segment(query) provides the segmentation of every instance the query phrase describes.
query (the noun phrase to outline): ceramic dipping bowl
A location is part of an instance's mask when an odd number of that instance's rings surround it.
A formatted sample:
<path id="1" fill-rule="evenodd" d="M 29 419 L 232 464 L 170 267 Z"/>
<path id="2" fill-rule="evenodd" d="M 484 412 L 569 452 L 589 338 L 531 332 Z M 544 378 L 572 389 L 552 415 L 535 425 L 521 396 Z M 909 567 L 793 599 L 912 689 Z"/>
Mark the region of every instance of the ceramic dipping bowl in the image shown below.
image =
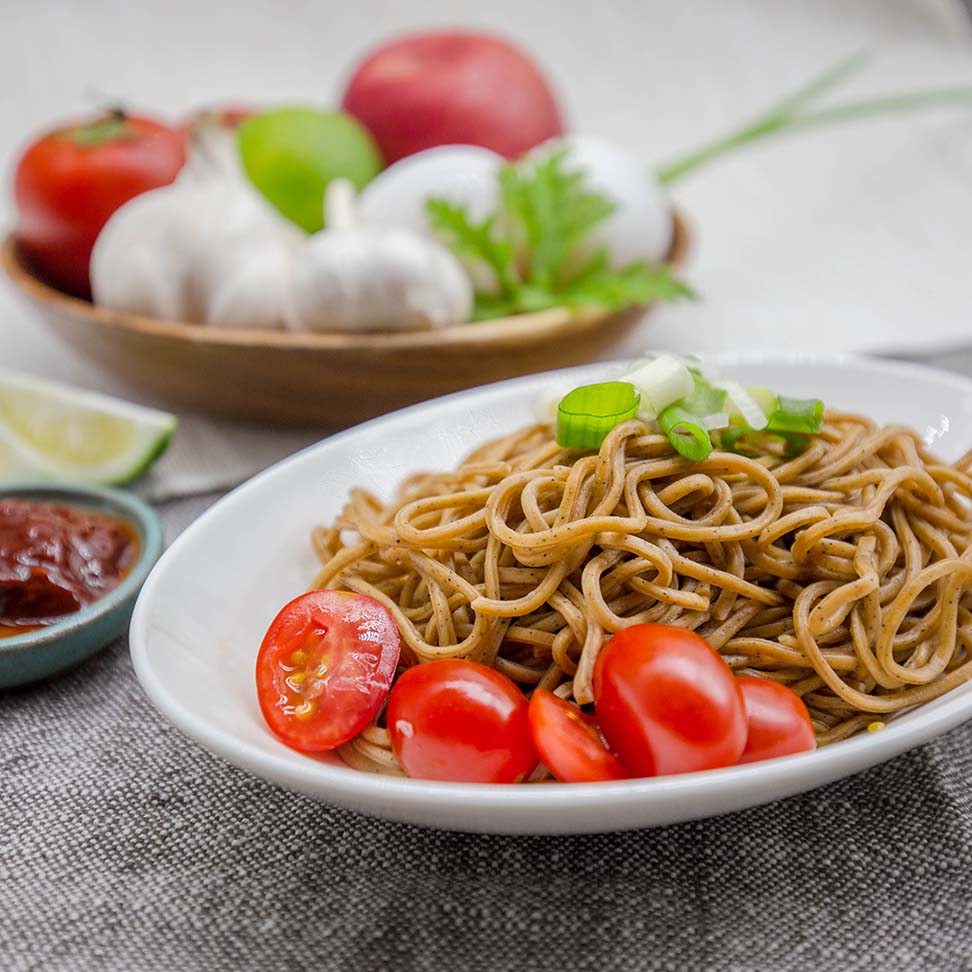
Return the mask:
<path id="1" fill-rule="evenodd" d="M 67 486 L 42 483 L 0 484 L 0 499 L 17 498 L 36 502 L 68 506 L 115 517 L 129 524 L 135 532 L 139 546 L 138 560 L 118 586 L 91 604 L 53 624 L 13 636 L 0 638 L 0 689 L 37 681 L 75 666 L 126 631 L 136 598 L 148 573 L 159 557 L 163 547 L 163 532 L 158 518 L 151 508 L 134 496 L 115 490 L 71 485 Z"/>

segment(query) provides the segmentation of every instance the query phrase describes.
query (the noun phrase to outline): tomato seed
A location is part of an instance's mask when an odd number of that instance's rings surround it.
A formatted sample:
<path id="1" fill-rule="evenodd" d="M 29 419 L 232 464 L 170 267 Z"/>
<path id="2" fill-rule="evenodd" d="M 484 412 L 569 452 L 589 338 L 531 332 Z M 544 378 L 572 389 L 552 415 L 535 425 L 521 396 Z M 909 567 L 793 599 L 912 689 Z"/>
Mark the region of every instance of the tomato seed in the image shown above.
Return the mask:
<path id="1" fill-rule="evenodd" d="M 315 700 L 305 700 L 294 708 L 293 713 L 294 717 L 302 720 L 310 718 L 316 710 L 317 706 Z"/>

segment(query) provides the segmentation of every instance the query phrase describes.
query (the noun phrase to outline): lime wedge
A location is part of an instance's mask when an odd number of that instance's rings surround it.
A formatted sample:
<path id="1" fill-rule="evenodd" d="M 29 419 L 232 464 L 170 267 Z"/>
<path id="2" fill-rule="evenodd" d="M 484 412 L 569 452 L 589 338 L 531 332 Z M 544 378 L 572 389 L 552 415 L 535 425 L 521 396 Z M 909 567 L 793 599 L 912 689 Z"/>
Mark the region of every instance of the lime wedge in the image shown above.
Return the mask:
<path id="1" fill-rule="evenodd" d="M 125 402 L 99 393 L 80 390 L 32 376 L 0 370 L 0 482 L 26 478 L 36 478 L 108 485 L 128 483 L 145 471 L 165 451 L 178 422 L 174 415 Z"/>

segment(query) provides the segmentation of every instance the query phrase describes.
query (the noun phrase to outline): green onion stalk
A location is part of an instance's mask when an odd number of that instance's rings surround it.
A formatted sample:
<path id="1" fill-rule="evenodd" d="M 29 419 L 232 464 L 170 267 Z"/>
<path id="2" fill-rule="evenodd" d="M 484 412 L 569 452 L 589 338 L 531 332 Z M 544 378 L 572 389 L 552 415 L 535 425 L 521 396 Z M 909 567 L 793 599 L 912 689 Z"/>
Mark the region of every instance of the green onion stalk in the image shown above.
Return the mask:
<path id="1" fill-rule="evenodd" d="M 972 106 L 972 85 L 948 87 L 855 100 L 820 108 L 815 107 L 819 98 L 830 92 L 859 71 L 869 59 L 869 55 L 858 53 L 839 62 L 824 73 L 798 89 L 741 127 L 657 168 L 654 173 L 660 183 L 670 185 L 711 161 L 770 136 L 793 133 L 827 125 L 870 117 L 952 105 Z"/>
<path id="2" fill-rule="evenodd" d="M 820 432 L 823 423 L 824 403 L 817 399 L 801 399 L 779 396 L 770 412 L 766 428 L 757 431 L 741 423 L 736 423 L 719 433 L 720 448 L 754 458 L 764 455 L 776 454 L 786 458 L 791 458 L 803 452 L 809 444 L 809 436 Z"/>

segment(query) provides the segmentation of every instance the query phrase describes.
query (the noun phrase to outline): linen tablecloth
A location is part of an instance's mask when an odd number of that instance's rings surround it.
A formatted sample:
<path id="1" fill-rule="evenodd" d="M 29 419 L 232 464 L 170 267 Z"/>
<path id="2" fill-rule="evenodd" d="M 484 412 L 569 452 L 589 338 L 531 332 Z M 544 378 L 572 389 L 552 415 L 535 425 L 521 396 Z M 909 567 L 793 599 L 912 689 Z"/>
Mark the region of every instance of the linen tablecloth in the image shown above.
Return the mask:
<path id="1" fill-rule="evenodd" d="M 179 734 L 156 713 L 137 685 L 123 641 L 71 673 L 34 687 L 0 693 L 0 972 L 373 972 L 608 972 L 632 970 L 947 970 L 972 968 L 972 724 L 884 765 L 802 796 L 733 815 L 659 830 L 595 836 L 513 838 L 449 834 L 367 819 L 275 788 L 221 762 Z M 648 163 L 718 132 L 848 52 L 867 46 L 882 55 L 869 74 L 848 87 L 856 95 L 966 81 L 972 74 L 972 32 L 963 9 L 949 0 L 824 0 L 786 4 L 617 0 L 611 4 L 433 1 L 414 6 L 371 0 L 341 6 L 285 0 L 264 4 L 170 0 L 165 5 L 108 0 L 100 5 L 39 1 L 4 7 L 0 35 L 0 102 L 0 168 L 10 170 L 25 134 L 69 113 L 122 97 L 135 106 L 181 114 L 207 101 L 327 101 L 352 57 L 390 32 L 454 23 L 506 32 L 535 51 L 564 92 L 575 127 L 621 141 Z M 889 119 L 819 137 L 799 137 L 735 159 L 676 189 L 676 200 L 692 219 L 697 247 L 687 275 L 705 299 L 694 305 L 662 308 L 633 333 L 624 353 L 645 347 L 895 349 L 969 341 L 967 242 L 972 213 L 969 118 L 946 113 L 903 123 Z M 268 434 L 189 418 L 169 455 L 142 489 L 158 502 L 170 540 L 216 496 L 171 500 L 174 495 L 226 487 L 319 434 L 316 430 Z M 144 399 L 143 394 L 70 353 L 0 284 L 1 363 Z M 972 353 L 940 359 L 972 374 Z M 13 222 L 11 202 L 0 197 L 0 225 Z"/>
<path id="2" fill-rule="evenodd" d="M 222 763 L 169 726 L 142 694 L 121 641 L 75 671 L 42 685 L 0 693 L 0 970 L 7 972 L 265 972 L 300 970 L 363 972 L 556 972 L 624 970 L 821 970 L 903 972 L 972 969 L 972 724 L 875 769 L 804 795 L 729 816 L 656 830 L 591 836 L 518 838 L 444 833 L 374 820 L 287 792 Z M 165 504 L 162 513 L 170 540 L 212 500 L 208 497 Z"/>

